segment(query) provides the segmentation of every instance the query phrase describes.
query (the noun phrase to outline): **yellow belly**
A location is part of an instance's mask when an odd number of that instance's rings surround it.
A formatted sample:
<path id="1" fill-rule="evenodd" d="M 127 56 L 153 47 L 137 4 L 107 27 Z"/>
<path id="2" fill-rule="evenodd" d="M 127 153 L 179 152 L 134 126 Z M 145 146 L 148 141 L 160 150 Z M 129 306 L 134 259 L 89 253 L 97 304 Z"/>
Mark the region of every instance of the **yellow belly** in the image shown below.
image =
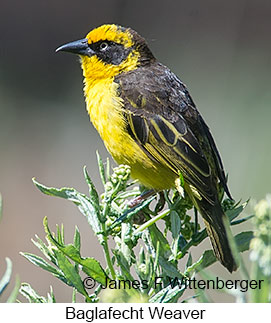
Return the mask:
<path id="1" fill-rule="evenodd" d="M 87 80 L 84 88 L 88 113 L 93 124 L 102 138 L 107 149 L 118 164 L 125 164 L 131 166 L 131 175 L 134 179 L 138 179 L 144 186 L 158 190 L 174 187 L 174 183 L 177 176 L 169 169 L 165 166 L 149 158 L 137 144 L 128 134 L 126 130 L 126 124 L 121 112 L 123 108 L 122 99 L 116 95 L 117 84 L 109 79 L 90 82 Z"/>

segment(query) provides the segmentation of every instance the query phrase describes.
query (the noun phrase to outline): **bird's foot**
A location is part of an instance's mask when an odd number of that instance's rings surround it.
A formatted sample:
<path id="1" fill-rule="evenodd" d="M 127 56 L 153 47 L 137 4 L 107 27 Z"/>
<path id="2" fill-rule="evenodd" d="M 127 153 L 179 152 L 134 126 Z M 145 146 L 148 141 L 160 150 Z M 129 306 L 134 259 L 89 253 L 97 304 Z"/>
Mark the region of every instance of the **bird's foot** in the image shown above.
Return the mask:
<path id="1" fill-rule="evenodd" d="M 153 195 L 156 193 L 154 190 L 151 190 L 147 191 L 143 193 L 139 196 L 135 198 L 130 201 L 129 200 L 128 206 L 129 208 L 133 208 L 137 206 L 143 202 L 144 200 Z"/>

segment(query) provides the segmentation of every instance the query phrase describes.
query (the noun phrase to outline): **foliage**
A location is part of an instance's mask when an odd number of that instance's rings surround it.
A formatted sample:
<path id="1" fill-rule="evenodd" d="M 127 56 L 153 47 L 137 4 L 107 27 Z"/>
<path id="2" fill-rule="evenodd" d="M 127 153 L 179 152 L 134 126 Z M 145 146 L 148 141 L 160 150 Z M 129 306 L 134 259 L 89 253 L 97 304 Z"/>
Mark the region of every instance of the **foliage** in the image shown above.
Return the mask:
<path id="1" fill-rule="evenodd" d="M 271 302 L 271 197 L 269 194 L 265 199 L 260 201 L 255 207 L 255 216 L 253 222 L 255 227 L 254 236 L 250 244 L 251 251 L 250 257 L 253 263 L 251 276 L 255 279 L 259 280 L 263 280 L 263 288 L 260 290 L 255 289 L 250 296 L 252 302 Z"/>
<path id="2" fill-rule="evenodd" d="M 195 210 L 193 219 L 191 213 L 194 209 L 190 200 L 185 193 L 182 197 L 176 190 L 166 191 L 161 194 L 150 195 L 134 182 L 129 181 L 130 171 L 129 167 L 124 165 L 114 168 L 112 175 L 108 159 L 105 167 L 98 154 L 98 164 L 104 191 L 100 197 L 85 167 L 84 174 L 89 190 L 89 194 L 85 195 L 72 188 L 63 188 L 59 189 L 45 186 L 33 180 L 38 189 L 45 194 L 63 198 L 73 202 L 85 217 L 97 238 L 104 253 L 106 264 L 105 268 L 92 256 L 84 258 L 80 253 L 81 241 L 79 230 L 75 228 L 73 243 L 66 244 L 64 237 L 64 228 L 57 226 L 56 233 L 52 233 L 45 217 L 44 222 L 47 243 L 45 243 L 37 236 L 33 242 L 43 254 L 45 258 L 29 253 L 21 253 L 24 257 L 37 266 L 49 272 L 64 283 L 73 288 L 73 301 L 75 302 L 77 293 L 81 294 L 87 302 L 123 302 L 176 302 L 185 293 L 185 286 L 182 278 L 190 278 L 217 261 L 212 250 L 206 250 L 198 260 L 193 259 L 191 248 L 200 244 L 207 237 L 206 228 L 201 230 Z M 236 220 L 247 204 L 235 204 L 228 200 L 224 200 L 223 206 L 232 225 L 236 225 L 245 221 L 251 217 Z M 51 302 L 56 300 L 51 289 L 47 299 L 38 295 L 28 284 L 24 284 L 21 289 L 21 293 L 31 302 Z M 247 251 L 253 233 L 249 231 L 238 234 L 235 238 L 234 243 L 239 251 Z M 113 241 L 113 246 L 109 250 L 108 239 Z M 142 194 L 149 196 L 144 199 L 139 198 Z M 90 295 L 89 293 L 96 283 L 96 287 Z M 169 282 L 175 278 L 174 286 Z M 115 290 L 114 286 L 121 286 Z"/>
<path id="3" fill-rule="evenodd" d="M 12 263 L 10 259 L 6 257 L 6 262 L 7 266 L 6 270 L 4 274 L 0 280 L 0 296 L 1 296 L 9 284 L 11 279 L 12 271 Z M 20 281 L 17 275 L 16 278 L 15 286 L 7 299 L 6 303 L 11 303 L 15 302 L 19 291 L 20 285 Z"/>
<path id="4" fill-rule="evenodd" d="M 12 271 L 12 264 L 11 260 L 7 257 L 6 258 L 6 263 L 7 265 L 6 270 L 4 274 L 0 280 L 0 296 L 1 296 L 9 284 L 11 279 Z M 20 281 L 18 276 L 16 276 L 16 279 L 15 286 L 12 291 L 7 300 L 7 303 L 11 303 L 15 302 L 19 291 L 20 285 Z M 2 213 L 2 198 L 0 193 L 0 219 L 1 221 Z"/>
<path id="5" fill-rule="evenodd" d="M 269 195 L 257 204 L 256 203 L 254 210 L 255 214 L 252 220 L 254 227 L 253 235 L 250 241 L 250 258 L 251 262 L 250 271 L 248 271 L 239 254 L 236 258 L 240 264 L 240 281 L 243 281 L 243 288 L 248 283 L 253 282 L 257 282 L 257 288 L 249 288 L 246 293 L 243 292 L 240 284 L 237 289 L 229 289 L 223 288 L 219 291 L 222 293 L 229 294 L 235 297 L 237 303 L 242 303 L 249 302 L 258 303 L 271 302 L 271 225 L 271 196 Z M 217 278 L 209 272 L 203 270 L 199 274 L 205 279 L 214 280 Z M 198 298 L 200 300 L 206 302 L 210 301 L 210 296 L 204 291 L 199 293 Z M 242 240 L 243 238 L 241 233 L 238 238 Z M 240 240 L 236 245 L 243 244 Z M 236 246 L 233 241 L 233 250 Z M 242 219 L 234 222 L 242 222 Z M 248 242 L 247 237 L 245 237 L 246 241 Z M 245 219 L 251 218 L 250 216 Z"/>

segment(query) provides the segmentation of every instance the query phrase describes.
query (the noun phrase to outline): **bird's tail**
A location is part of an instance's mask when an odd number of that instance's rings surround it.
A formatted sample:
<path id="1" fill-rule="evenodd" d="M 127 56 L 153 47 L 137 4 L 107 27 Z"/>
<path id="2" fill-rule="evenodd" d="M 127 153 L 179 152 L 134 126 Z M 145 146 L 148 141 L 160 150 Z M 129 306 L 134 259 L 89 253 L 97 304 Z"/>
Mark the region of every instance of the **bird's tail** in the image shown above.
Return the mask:
<path id="1" fill-rule="evenodd" d="M 210 204 L 203 200 L 201 201 L 197 201 L 197 205 L 201 214 L 203 217 L 207 232 L 210 239 L 216 256 L 223 266 L 227 268 L 231 272 L 236 270 L 237 266 L 232 253 L 227 236 L 225 227 L 223 219 L 226 219 L 226 216 L 222 210 L 220 203 L 218 203 L 214 206 L 210 206 Z"/>

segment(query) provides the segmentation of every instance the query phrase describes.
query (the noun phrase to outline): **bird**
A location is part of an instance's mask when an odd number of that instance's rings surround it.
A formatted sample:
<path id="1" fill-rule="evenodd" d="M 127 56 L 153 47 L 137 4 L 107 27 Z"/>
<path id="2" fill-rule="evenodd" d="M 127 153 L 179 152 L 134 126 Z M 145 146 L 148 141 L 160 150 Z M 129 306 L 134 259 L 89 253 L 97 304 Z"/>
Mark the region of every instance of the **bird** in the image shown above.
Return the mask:
<path id="1" fill-rule="evenodd" d="M 221 158 L 209 128 L 197 108 L 185 85 L 171 70 L 156 59 L 144 38 L 131 28 L 113 24 L 105 24 L 91 30 L 85 38 L 70 42 L 57 48 L 57 52 L 63 51 L 79 55 L 84 79 L 84 92 L 86 104 L 86 108 L 92 123 L 97 130 L 107 149 L 117 163 L 130 166 L 132 178 L 136 179 L 143 185 L 158 192 L 175 187 L 182 176 L 183 187 L 202 217 L 216 257 L 229 272 L 234 272 L 237 268 L 228 240 L 224 223 L 226 216 L 221 207 L 221 190 L 231 198 Z"/>

